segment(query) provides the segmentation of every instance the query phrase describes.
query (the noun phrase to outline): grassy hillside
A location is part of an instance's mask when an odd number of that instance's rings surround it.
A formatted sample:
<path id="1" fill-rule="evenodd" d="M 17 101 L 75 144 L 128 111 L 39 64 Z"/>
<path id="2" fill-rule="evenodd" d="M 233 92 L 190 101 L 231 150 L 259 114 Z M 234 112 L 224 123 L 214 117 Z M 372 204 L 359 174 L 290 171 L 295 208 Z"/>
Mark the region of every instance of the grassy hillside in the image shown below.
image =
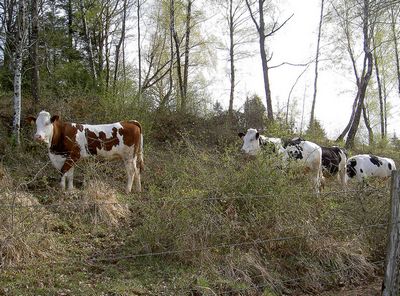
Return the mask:
<path id="1" fill-rule="evenodd" d="M 316 196 L 302 170 L 294 163 L 284 171 L 274 155 L 264 154 L 248 160 L 239 153 L 240 140 L 232 130 L 212 122 L 190 117 L 171 118 L 165 115 L 141 117 L 145 127 L 145 170 L 142 176 L 144 193 L 124 195 L 125 172 L 121 163 L 89 159 L 79 163 L 75 175 L 76 190 L 70 194 L 58 190 L 59 175 L 49 162 L 45 147 L 30 141 L 34 129 L 25 125 L 23 146 L 19 148 L 11 146 L 6 127 L 1 147 L 3 156 L 0 172 L 0 295 L 249 295 L 316 294 L 341 287 L 357 287 L 380 276 L 385 253 L 390 194 L 384 184 L 372 184 L 364 189 L 352 183 L 345 193 L 336 182 L 330 182 L 322 195 Z M 358 150 L 394 157 L 399 164 L 398 152 L 369 146 Z M 111 113 L 91 121 L 109 121 L 130 115 Z M 81 121 L 93 119 L 83 115 L 75 115 Z M 174 124 L 178 127 L 172 135 Z M 67 117 L 74 118 L 72 111 Z"/>

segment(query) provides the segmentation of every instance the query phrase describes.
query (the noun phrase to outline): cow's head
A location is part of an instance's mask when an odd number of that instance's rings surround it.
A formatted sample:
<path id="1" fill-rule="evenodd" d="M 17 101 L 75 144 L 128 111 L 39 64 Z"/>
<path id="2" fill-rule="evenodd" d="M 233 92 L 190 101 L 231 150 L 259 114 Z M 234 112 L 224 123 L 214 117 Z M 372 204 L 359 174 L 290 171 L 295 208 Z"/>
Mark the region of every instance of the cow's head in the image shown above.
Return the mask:
<path id="1" fill-rule="evenodd" d="M 256 155 L 260 149 L 260 143 L 259 139 L 260 135 L 258 131 L 255 129 L 251 128 L 247 130 L 246 134 L 242 133 L 238 133 L 239 137 L 243 139 L 243 145 L 241 149 L 244 153 L 251 155 Z"/>
<path id="2" fill-rule="evenodd" d="M 45 111 L 41 111 L 38 115 L 38 117 L 36 118 L 31 116 L 27 118 L 27 121 L 31 123 L 32 124 L 36 123 L 36 128 L 37 128 L 36 132 L 34 136 L 34 140 L 39 142 L 43 142 L 49 144 L 53 135 L 53 123 L 58 120 L 59 120 L 59 116 L 55 115 L 56 116 L 51 116 L 49 112 Z"/>

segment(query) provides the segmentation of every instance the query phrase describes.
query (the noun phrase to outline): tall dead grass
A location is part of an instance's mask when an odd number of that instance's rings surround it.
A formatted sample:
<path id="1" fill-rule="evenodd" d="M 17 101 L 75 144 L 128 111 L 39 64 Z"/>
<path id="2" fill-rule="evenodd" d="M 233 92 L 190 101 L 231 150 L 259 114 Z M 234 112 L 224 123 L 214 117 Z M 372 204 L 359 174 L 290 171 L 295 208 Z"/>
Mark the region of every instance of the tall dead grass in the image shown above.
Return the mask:
<path id="1" fill-rule="evenodd" d="M 130 212 L 126 203 L 122 204 L 118 199 L 116 189 L 110 187 L 110 185 L 99 180 L 89 180 L 83 192 L 81 201 L 83 205 L 79 208 L 82 213 L 89 213 L 91 218 L 92 223 L 98 224 L 99 223 L 109 226 L 118 226 L 128 218 Z"/>
<path id="2" fill-rule="evenodd" d="M 337 183 L 330 184 L 323 195 L 317 197 L 313 192 L 312 185 L 307 177 L 299 174 L 295 163 L 293 169 L 283 170 L 272 155 L 265 155 L 246 161 L 232 148 L 221 151 L 203 149 L 185 141 L 167 151 L 160 153 L 153 151 L 147 152 L 153 158 L 147 161 L 149 169 L 146 178 L 152 182 L 148 187 L 149 202 L 141 205 L 142 220 L 134 235 L 141 238 L 144 252 L 182 251 L 173 254 L 173 259 L 194 266 L 201 270 L 198 284 L 200 293 L 211 289 L 215 294 L 231 292 L 243 295 L 256 295 L 264 293 L 280 294 L 298 291 L 309 293 L 317 293 L 338 285 L 356 285 L 367 279 L 375 276 L 376 267 L 372 262 L 384 259 L 385 227 L 367 227 L 372 224 L 386 223 L 386 216 L 389 193 L 384 189 L 374 192 L 361 192 L 351 187 L 345 193 Z"/>
<path id="3" fill-rule="evenodd" d="M 21 191 L 12 191 L 3 188 L 1 191 L 0 206 L 1 210 L 0 215 L 0 266 L 13 266 L 18 264 L 31 262 L 39 258 L 44 258 L 50 256 L 56 248 L 55 239 L 47 234 L 47 229 L 54 219 L 51 213 L 41 206 L 37 200 L 32 194 Z"/>

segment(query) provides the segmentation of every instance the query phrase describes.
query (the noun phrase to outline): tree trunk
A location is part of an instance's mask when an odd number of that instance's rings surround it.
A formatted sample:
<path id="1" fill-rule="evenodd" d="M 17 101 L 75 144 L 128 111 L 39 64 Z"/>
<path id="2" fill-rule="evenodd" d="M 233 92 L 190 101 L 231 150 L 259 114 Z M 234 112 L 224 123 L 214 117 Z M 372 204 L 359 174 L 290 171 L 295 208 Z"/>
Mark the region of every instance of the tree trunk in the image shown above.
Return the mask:
<path id="1" fill-rule="evenodd" d="M 25 0 L 20 0 L 17 18 L 17 26 L 15 42 L 14 65 L 14 99 L 13 97 L 14 105 L 13 130 L 14 137 L 17 145 L 21 144 L 20 143 L 20 133 L 21 111 L 21 100 L 22 68 L 22 56 L 24 47 L 25 31 Z"/>
<path id="2" fill-rule="evenodd" d="M 310 117 L 309 127 L 309 131 L 313 132 L 314 122 L 315 107 L 317 94 L 317 90 L 318 72 L 318 67 L 320 51 L 320 43 L 322 28 L 323 21 L 324 7 L 324 1 L 326 0 L 321 0 L 321 5 L 320 16 L 319 27 L 318 31 L 317 46 L 315 62 L 315 68 L 314 89 L 313 98 Z"/>
<path id="3" fill-rule="evenodd" d="M 357 95 L 353 103 L 351 117 L 350 115 L 350 119 L 346 127 L 345 128 L 336 140 L 336 142 L 338 142 L 342 141 L 347 134 L 352 124 L 355 114 L 357 104 L 358 100 L 358 99 Z"/>
<path id="4" fill-rule="evenodd" d="M 369 145 L 373 145 L 374 141 L 374 136 L 372 126 L 371 128 L 369 117 L 367 113 L 367 109 L 365 105 L 365 103 L 362 108 L 363 116 L 365 125 L 367 129 L 369 137 Z"/>
<path id="5" fill-rule="evenodd" d="M 138 90 L 139 102 L 140 104 L 142 93 L 142 68 L 141 49 L 141 33 L 140 20 L 141 20 L 140 16 L 141 4 L 140 0 L 137 0 L 137 38 L 138 58 Z"/>
<path id="6" fill-rule="evenodd" d="M 234 25 L 233 4 L 233 0 L 229 0 L 229 31 L 230 45 L 229 49 L 230 65 L 230 95 L 228 113 L 230 118 L 234 117 L 233 116 L 233 106 L 235 90 L 235 68 L 234 41 Z"/>
<path id="7" fill-rule="evenodd" d="M 70 63 L 72 59 L 72 51 L 74 47 L 73 42 L 73 32 L 74 34 L 73 25 L 73 13 L 72 0 L 68 0 L 67 8 L 68 26 L 68 39 L 70 51 L 69 55 L 69 59 Z M 38 0 L 34 0 L 36 1 Z"/>
<path id="8" fill-rule="evenodd" d="M 184 96 L 183 89 L 183 85 L 182 72 L 181 63 L 180 46 L 179 39 L 176 31 L 174 31 L 174 36 L 173 34 L 175 45 L 177 67 L 176 65 L 177 70 L 178 84 L 179 94 L 180 104 L 177 103 L 177 107 L 179 104 L 180 108 L 180 111 L 184 112 L 183 108 L 183 104 L 182 102 L 184 101 L 183 96 Z"/>
<path id="9" fill-rule="evenodd" d="M 398 47 L 397 33 L 396 24 L 396 18 L 393 6 L 391 8 L 391 28 L 393 37 L 394 45 L 394 49 L 396 65 L 396 70 L 398 85 L 398 91 L 400 94 L 400 65 Z"/>
<path id="10" fill-rule="evenodd" d="M 263 75 L 264 89 L 266 98 L 267 112 L 267 117 L 270 122 L 273 122 L 274 118 L 273 117 L 273 111 L 269 78 L 269 72 L 268 61 L 265 46 L 266 37 L 265 30 L 264 12 L 263 5 L 266 0 L 258 0 L 258 9 L 259 23 L 255 18 L 249 0 L 246 0 L 246 4 L 250 13 L 252 20 L 256 27 L 259 38 L 259 44 Z M 273 32 L 269 33 L 272 34 Z"/>
<path id="11" fill-rule="evenodd" d="M 168 90 L 165 96 L 164 96 L 161 101 L 163 103 L 159 106 L 163 109 L 164 105 L 170 97 L 172 93 L 173 85 L 173 74 L 174 54 L 174 34 L 175 30 L 174 26 L 175 18 L 174 12 L 175 12 L 174 6 L 175 8 L 174 0 L 170 0 L 170 55 L 169 72 L 168 70 L 169 76 L 169 83 Z"/>
<path id="12" fill-rule="evenodd" d="M 127 5 L 126 0 L 124 0 L 123 9 L 123 17 L 122 22 L 121 35 L 118 44 L 116 45 L 115 60 L 115 65 L 114 74 L 113 85 L 114 91 L 116 88 L 116 84 L 118 77 L 119 62 L 121 47 L 125 38 L 126 15 Z"/>
<path id="13" fill-rule="evenodd" d="M 383 107 L 384 113 L 384 127 L 385 133 L 384 137 L 387 138 L 387 99 L 388 95 L 386 87 L 386 80 L 384 77 L 383 84 L 383 97 L 384 109 Z"/>
<path id="14" fill-rule="evenodd" d="M 183 112 L 185 112 L 187 108 L 187 101 L 188 83 L 189 63 L 190 49 L 190 45 L 191 23 L 191 11 L 194 0 L 188 0 L 187 5 L 186 25 L 185 38 L 185 49 L 184 56 L 185 60 L 184 64 L 182 93 L 181 110 Z"/>
<path id="15" fill-rule="evenodd" d="M 355 137 L 358 129 L 359 124 L 367 88 L 372 72 L 373 64 L 373 60 L 372 53 L 370 49 L 370 42 L 369 25 L 370 27 L 369 18 L 370 11 L 369 8 L 369 0 L 364 0 L 363 7 L 363 39 L 364 44 L 363 48 L 364 52 L 364 67 L 362 73 L 363 73 L 358 84 L 358 91 L 357 93 L 358 103 L 357 107 L 352 124 L 349 131 L 345 147 L 348 148 L 353 148 L 354 144 Z"/>
<path id="16" fill-rule="evenodd" d="M 268 61 L 266 52 L 265 47 L 265 41 L 266 39 L 265 34 L 265 30 L 264 13 L 263 6 L 264 0 L 259 0 L 259 14 L 260 20 L 258 33 L 259 35 L 259 43 L 261 59 L 262 63 L 263 77 L 264 87 L 266 99 L 267 109 L 267 117 L 270 122 L 274 121 L 273 113 L 273 109 L 271 96 L 271 92 L 269 78 L 269 72 Z"/>
<path id="17" fill-rule="evenodd" d="M 84 35 L 86 40 L 87 45 L 87 49 L 89 57 L 89 62 L 90 70 L 91 70 L 94 81 L 97 81 L 97 73 L 95 65 L 95 61 L 94 56 L 92 42 L 91 38 L 86 19 L 86 14 L 83 0 L 80 0 L 80 6 L 82 18 L 82 22 L 84 31 Z"/>
<path id="18" fill-rule="evenodd" d="M 33 70 L 32 77 L 32 84 L 31 88 L 33 99 L 37 104 L 39 100 L 39 52 L 38 54 L 39 46 L 39 41 L 38 34 L 39 36 L 38 15 L 38 0 L 31 0 L 31 19 L 32 23 L 31 46 L 31 62 Z"/>
<path id="19" fill-rule="evenodd" d="M 376 51 L 375 39 L 373 37 L 373 43 L 374 51 L 373 49 L 374 58 L 375 72 L 378 89 L 379 102 L 380 110 L 380 120 L 381 138 L 384 139 L 385 137 L 385 131 L 384 112 L 384 107 L 383 96 L 381 79 L 380 75 L 379 64 L 377 56 Z"/>
<path id="20" fill-rule="evenodd" d="M 110 77 L 111 73 L 110 64 L 110 46 L 108 40 L 109 40 L 110 20 L 110 12 L 108 6 L 106 9 L 105 34 L 104 38 L 105 46 L 105 85 L 106 91 L 108 91 L 110 86 Z"/>

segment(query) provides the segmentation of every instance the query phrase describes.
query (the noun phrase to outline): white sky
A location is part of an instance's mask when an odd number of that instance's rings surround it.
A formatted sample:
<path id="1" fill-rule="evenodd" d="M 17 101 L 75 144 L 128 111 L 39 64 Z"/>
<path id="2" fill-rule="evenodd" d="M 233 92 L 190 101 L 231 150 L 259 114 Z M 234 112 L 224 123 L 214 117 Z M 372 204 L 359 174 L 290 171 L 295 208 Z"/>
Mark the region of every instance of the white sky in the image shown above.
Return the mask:
<path id="1" fill-rule="evenodd" d="M 268 39 L 269 48 L 273 53 L 273 58 L 269 64 L 271 66 L 284 62 L 299 63 L 304 63 L 312 60 L 315 56 L 320 9 L 320 0 L 308 0 L 305 6 L 305 1 L 291 0 L 281 0 L 279 21 L 283 21 L 293 13 L 293 17 L 272 39 Z M 315 115 L 322 124 L 327 133 L 329 138 L 335 139 L 347 124 L 349 119 L 356 90 L 353 75 L 340 68 L 336 69 L 323 62 L 320 62 L 317 99 Z M 234 108 L 238 108 L 242 106 L 247 95 L 257 94 L 265 100 L 261 63 L 258 53 L 252 58 L 244 60 L 237 64 L 237 78 L 238 82 Z M 270 80 L 274 109 L 276 113 L 278 103 L 281 108 L 286 106 L 286 102 L 290 91 L 297 78 L 304 69 L 304 67 L 284 66 L 270 70 Z M 300 126 L 303 96 L 305 100 L 304 125 L 308 124 L 313 93 L 314 73 L 314 65 L 312 64 L 296 85 L 291 97 L 291 102 L 296 101 L 298 114 L 297 121 Z M 226 74 L 228 66 L 224 59 L 219 58 L 216 70 L 212 93 L 214 100 L 218 100 L 225 108 L 229 102 L 229 78 Z M 388 133 L 392 134 L 394 129 L 399 136 L 400 98 L 395 94 L 391 100 L 393 117 L 388 119 Z M 219 23 L 220 27 L 224 25 L 223 21 Z M 258 44 L 253 45 L 258 48 Z"/>

